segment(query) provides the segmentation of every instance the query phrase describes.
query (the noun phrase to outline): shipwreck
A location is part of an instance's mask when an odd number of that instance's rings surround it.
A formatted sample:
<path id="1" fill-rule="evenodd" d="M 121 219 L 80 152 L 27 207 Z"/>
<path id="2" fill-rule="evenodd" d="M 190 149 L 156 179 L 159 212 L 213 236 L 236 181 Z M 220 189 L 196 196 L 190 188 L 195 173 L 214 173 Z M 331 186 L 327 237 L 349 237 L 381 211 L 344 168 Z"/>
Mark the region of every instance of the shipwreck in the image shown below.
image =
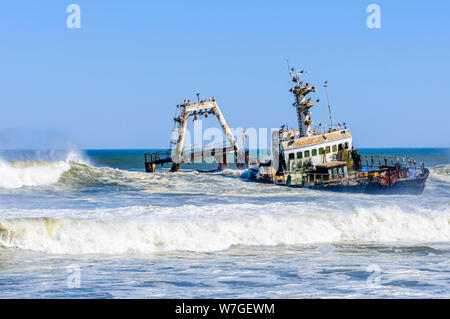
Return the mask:
<path id="1" fill-rule="evenodd" d="M 327 89 L 328 83 L 324 82 L 328 103 L 330 126 L 320 125 L 313 126 L 311 109 L 319 100 L 313 101 L 309 95 L 316 91 L 316 87 L 303 79 L 305 72 L 290 67 L 289 74 L 295 85 L 289 90 L 295 97 L 293 105 L 296 110 L 298 129 L 289 129 L 284 125 L 277 131 L 272 132 L 271 141 L 271 159 L 259 164 L 257 159 L 250 159 L 249 150 L 245 148 L 245 138 L 243 134 L 243 150 L 239 146 L 214 98 L 202 100 L 197 93 L 197 103 L 192 104 L 188 99 L 177 106 L 177 113 L 174 119 L 175 127 L 170 149 L 145 154 L 145 168 L 147 172 L 155 172 L 157 165 L 169 164 L 171 173 L 179 171 L 181 164 L 201 161 L 208 157 L 214 157 L 218 165 L 217 171 L 229 165 L 227 154 L 232 154 L 237 168 L 246 170 L 241 174 L 241 178 L 258 182 L 294 187 L 351 192 L 395 194 L 419 194 L 423 192 L 429 172 L 423 161 L 419 164 L 414 158 L 398 156 L 364 156 L 354 147 L 350 130 L 345 123 L 333 123 Z M 226 137 L 226 142 L 217 144 L 184 146 L 184 140 L 188 119 L 198 120 L 209 115 L 216 117 Z"/>

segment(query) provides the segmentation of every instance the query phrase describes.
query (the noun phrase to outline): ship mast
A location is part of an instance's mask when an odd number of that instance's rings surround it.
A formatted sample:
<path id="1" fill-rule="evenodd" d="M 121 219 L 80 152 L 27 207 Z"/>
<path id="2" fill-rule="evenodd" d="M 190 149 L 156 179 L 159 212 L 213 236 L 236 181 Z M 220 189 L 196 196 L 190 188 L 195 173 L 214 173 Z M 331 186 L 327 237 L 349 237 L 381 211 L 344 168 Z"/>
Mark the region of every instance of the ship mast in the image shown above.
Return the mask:
<path id="1" fill-rule="evenodd" d="M 326 93 L 327 100 L 328 104 L 329 113 L 330 121 L 330 133 L 333 129 L 333 123 L 332 118 L 331 109 L 328 93 L 327 86 L 328 88 L 328 81 L 325 81 L 324 85 Z"/>
<path id="2" fill-rule="evenodd" d="M 295 95 L 295 101 L 293 104 L 297 111 L 297 117 L 300 134 L 301 137 L 311 136 L 312 134 L 311 124 L 315 123 L 311 120 L 309 109 L 319 101 L 312 102 L 310 96 L 307 100 L 306 96 L 310 93 L 316 91 L 315 86 L 313 86 L 307 82 L 304 85 L 303 81 L 300 81 L 300 76 L 304 74 L 304 70 L 300 71 L 300 73 L 297 69 L 293 68 L 289 70 L 292 81 L 297 84 L 289 90 Z"/>

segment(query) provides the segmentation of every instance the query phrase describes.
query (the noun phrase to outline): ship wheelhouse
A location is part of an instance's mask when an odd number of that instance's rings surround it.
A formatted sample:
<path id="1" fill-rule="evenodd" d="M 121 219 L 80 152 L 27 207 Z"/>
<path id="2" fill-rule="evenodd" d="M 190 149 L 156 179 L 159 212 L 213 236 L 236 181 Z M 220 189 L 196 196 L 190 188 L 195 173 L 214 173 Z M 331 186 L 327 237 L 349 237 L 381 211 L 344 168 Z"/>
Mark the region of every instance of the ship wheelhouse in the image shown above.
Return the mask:
<path id="1" fill-rule="evenodd" d="M 286 170 L 292 172 L 310 167 L 314 167 L 318 165 L 338 160 L 347 161 L 349 157 L 347 151 L 352 149 L 352 136 L 348 129 L 344 129 L 322 134 L 316 134 L 306 137 L 296 137 L 297 130 L 284 131 L 281 135 L 280 148 L 284 158 Z"/>

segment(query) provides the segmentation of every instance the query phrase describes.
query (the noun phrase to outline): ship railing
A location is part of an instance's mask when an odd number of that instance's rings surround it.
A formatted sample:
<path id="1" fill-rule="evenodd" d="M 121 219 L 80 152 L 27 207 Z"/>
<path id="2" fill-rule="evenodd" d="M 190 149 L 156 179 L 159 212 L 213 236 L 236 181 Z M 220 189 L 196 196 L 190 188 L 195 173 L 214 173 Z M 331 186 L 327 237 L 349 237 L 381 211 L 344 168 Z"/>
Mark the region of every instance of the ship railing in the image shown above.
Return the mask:
<path id="1" fill-rule="evenodd" d="M 194 153 L 201 153 L 214 150 L 220 150 L 227 149 L 231 147 L 231 144 L 227 141 L 228 142 L 223 142 L 215 143 L 204 145 L 200 145 L 194 144 L 183 147 L 183 155 L 186 155 Z"/>
<path id="2" fill-rule="evenodd" d="M 231 144 L 228 142 L 220 142 L 218 143 L 214 143 L 206 145 L 199 145 L 195 144 L 184 146 L 182 150 L 182 155 L 185 156 L 195 153 L 196 154 L 201 154 L 201 153 L 213 150 L 222 150 L 226 148 L 230 148 Z M 174 147 L 171 149 L 163 150 L 147 153 L 144 154 L 146 162 L 150 162 L 156 159 L 163 159 L 172 157 L 172 153 L 176 151 Z"/>
<path id="3" fill-rule="evenodd" d="M 340 124 L 340 123 L 335 126 L 332 127 L 328 125 L 319 125 L 312 127 L 312 130 L 313 134 L 317 135 L 321 135 L 329 133 L 334 132 L 345 130 L 347 130 L 347 125 L 345 124 Z"/>
<path id="4" fill-rule="evenodd" d="M 362 166 L 368 169 L 378 169 L 384 166 L 394 166 L 397 164 L 401 165 L 404 168 L 412 169 L 415 171 L 424 171 L 424 162 L 419 163 L 414 159 L 410 157 L 396 156 L 369 155 L 361 155 L 361 162 Z"/>
<path id="5" fill-rule="evenodd" d="M 147 153 L 144 154 L 145 159 L 145 163 L 153 163 L 157 162 L 170 161 L 171 157 L 171 150 L 169 149 L 167 150 L 163 150 Z"/>
<path id="6" fill-rule="evenodd" d="M 329 127 L 318 127 L 318 126 L 312 129 L 312 135 L 320 135 L 327 134 L 333 132 L 344 131 L 348 128 L 346 126 L 342 126 L 338 128 L 336 127 L 331 128 Z M 292 141 L 297 139 L 301 137 L 299 133 L 294 135 L 289 135 L 285 137 L 280 137 L 280 142 Z"/>

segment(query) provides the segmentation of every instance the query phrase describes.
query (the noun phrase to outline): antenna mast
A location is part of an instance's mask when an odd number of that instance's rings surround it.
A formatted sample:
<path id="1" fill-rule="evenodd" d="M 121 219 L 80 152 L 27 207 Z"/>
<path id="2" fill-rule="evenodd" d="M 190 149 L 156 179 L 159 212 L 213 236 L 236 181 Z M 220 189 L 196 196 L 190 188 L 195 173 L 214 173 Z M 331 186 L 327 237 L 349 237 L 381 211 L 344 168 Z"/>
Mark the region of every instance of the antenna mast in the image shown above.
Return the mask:
<path id="1" fill-rule="evenodd" d="M 326 93 L 327 100 L 328 104 L 329 113 L 330 121 L 330 132 L 333 128 L 333 124 L 332 119 L 331 109 L 328 93 L 327 86 L 328 88 L 328 81 L 325 81 L 324 85 Z"/>

